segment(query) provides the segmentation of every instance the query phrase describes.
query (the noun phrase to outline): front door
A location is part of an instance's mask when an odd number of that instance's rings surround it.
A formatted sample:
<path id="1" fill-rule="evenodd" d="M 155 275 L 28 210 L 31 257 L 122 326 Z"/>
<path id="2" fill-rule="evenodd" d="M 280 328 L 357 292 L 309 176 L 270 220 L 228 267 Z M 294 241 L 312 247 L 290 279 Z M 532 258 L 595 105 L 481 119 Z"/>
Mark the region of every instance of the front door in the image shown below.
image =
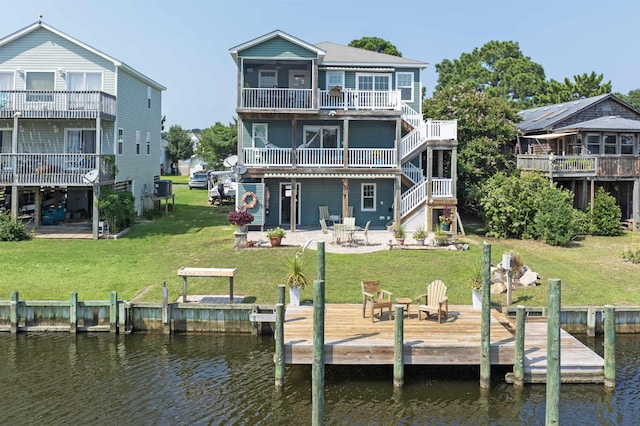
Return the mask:
<path id="1" fill-rule="evenodd" d="M 291 218 L 291 207 L 292 187 L 291 183 L 280 183 L 280 206 L 279 223 L 282 225 L 286 225 L 290 224 Z M 300 183 L 296 183 L 296 224 L 299 225 L 300 223 L 300 191 L 301 187 Z"/>
<path id="2" fill-rule="evenodd" d="M 290 93 L 289 100 L 292 104 L 287 107 L 298 109 L 307 109 L 311 107 L 311 95 L 310 91 L 302 89 L 309 89 L 310 85 L 309 70 L 289 70 L 289 88 L 292 89 Z"/>

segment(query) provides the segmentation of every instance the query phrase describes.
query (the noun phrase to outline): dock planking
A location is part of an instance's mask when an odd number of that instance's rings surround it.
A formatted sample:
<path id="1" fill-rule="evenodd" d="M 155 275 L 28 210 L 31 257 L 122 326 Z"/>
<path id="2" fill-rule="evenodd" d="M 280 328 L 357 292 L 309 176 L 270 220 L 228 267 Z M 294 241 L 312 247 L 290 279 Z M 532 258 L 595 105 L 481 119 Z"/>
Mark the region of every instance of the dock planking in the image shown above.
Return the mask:
<path id="1" fill-rule="evenodd" d="M 404 341 L 403 358 L 405 365 L 480 365 L 481 341 L 481 312 L 466 305 L 450 305 L 448 319 L 439 324 L 433 314 L 426 320 L 418 320 L 417 307 L 411 304 L 408 315 L 404 316 Z M 327 304 L 325 311 L 325 363 L 347 365 L 393 365 L 395 321 L 389 319 L 386 311 L 381 316 L 377 311 L 373 324 L 367 311 L 367 318 L 362 318 L 362 304 Z M 311 364 L 313 360 L 313 306 L 288 306 L 286 310 L 284 328 L 285 364 Z M 561 372 L 564 382 L 602 382 L 604 360 L 568 333 L 561 331 Z M 546 321 L 527 322 L 525 342 L 525 382 L 539 382 L 546 374 Z M 492 309 L 490 337 L 490 361 L 492 365 L 514 366 L 515 339 L 504 323 L 504 316 Z"/>

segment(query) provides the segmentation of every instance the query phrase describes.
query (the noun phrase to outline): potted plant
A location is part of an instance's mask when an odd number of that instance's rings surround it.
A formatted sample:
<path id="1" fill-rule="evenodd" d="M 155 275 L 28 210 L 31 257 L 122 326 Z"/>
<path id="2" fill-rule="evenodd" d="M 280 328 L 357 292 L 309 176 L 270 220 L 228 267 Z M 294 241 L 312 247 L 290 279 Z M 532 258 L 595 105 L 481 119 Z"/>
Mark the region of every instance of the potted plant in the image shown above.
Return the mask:
<path id="1" fill-rule="evenodd" d="M 434 229 L 434 238 L 436 245 L 444 245 L 447 243 L 449 236 L 442 227 L 443 226 L 439 226 L 435 225 L 433 231 Z"/>
<path id="2" fill-rule="evenodd" d="M 423 227 L 419 227 L 413 232 L 413 237 L 416 241 L 419 246 L 423 246 L 426 237 L 426 233 Z"/>
<path id="3" fill-rule="evenodd" d="M 449 231 L 452 223 L 451 210 L 449 206 L 445 204 L 444 208 L 444 212 L 443 215 L 439 216 L 439 219 L 441 227 L 444 231 Z"/>
<path id="4" fill-rule="evenodd" d="M 288 271 L 284 279 L 284 284 L 286 284 L 289 289 L 290 299 L 290 306 L 300 306 L 300 291 L 309 285 L 310 281 L 309 277 L 303 273 L 303 262 L 301 257 L 297 255 L 292 255 L 285 260 L 285 265 Z"/>
<path id="5" fill-rule="evenodd" d="M 480 264 L 476 262 L 470 269 L 471 272 L 467 281 L 467 284 L 471 290 L 472 294 L 472 304 L 474 309 L 480 310 L 482 306 L 482 268 Z"/>
<path id="6" fill-rule="evenodd" d="M 269 239 L 272 246 L 273 247 L 279 247 L 281 244 L 281 240 L 286 237 L 286 233 L 285 230 L 280 227 L 275 227 L 277 228 L 270 229 L 268 230 L 266 235 Z"/>
<path id="7" fill-rule="evenodd" d="M 403 225 L 400 224 L 395 227 L 394 232 L 394 236 L 396 240 L 399 245 L 403 245 L 406 237 L 406 232 L 403 226 Z"/>
<path id="8" fill-rule="evenodd" d="M 338 85 L 336 85 L 331 88 L 329 92 L 329 95 L 333 97 L 337 97 L 342 95 L 342 87 Z"/>
<path id="9" fill-rule="evenodd" d="M 228 216 L 229 222 L 237 227 L 237 232 L 246 233 L 248 225 L 253 222 L 254 216 L 250 213 L 245 210 L 239 210 L 235 211 L 231 211 Z"/>

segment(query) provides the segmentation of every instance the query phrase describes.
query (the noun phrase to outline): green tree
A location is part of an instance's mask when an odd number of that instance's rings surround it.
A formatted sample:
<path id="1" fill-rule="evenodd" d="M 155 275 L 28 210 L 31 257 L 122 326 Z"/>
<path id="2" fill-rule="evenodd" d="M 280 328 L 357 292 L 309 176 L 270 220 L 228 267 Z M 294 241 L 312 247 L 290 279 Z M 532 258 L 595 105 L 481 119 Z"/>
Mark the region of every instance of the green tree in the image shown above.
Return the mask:
<path id="1" fill-rule="evenodd" d="M 187 131 L 183 129 L 180 125 L 172 125 L 167 134 L 168 148 L 167 148 L 172 162 L 188 158 L 193 155 L 193 147 L 192 142 Z"/>
<path id="2" fill-rule="evenodd" d="M 377 37 L 362 37 L 361 39 L 350 41 L 349 46 L 363 49 L 396 56 L 402 57 L 401 52 L 397 48 L 397 47 L 388 41 Z"/>
<path id="3" fill-rule="evenodd" d="M 592 234 L 602 236 L 613 236 L 621 234 L 621 229 L 620 225 L 622 216 L 621 209 L 617 204 L 615 198 L 612 196 L 601 187 L 596 192 L 594 199 L 594 205 L 592 217 Z"/>
<path id="4" fill-rule="evenodd" d="M 230 123 L 226 126 L 219 122 L 208 128 L 202 130 L 199 146 L 196 153 L 207 162 L 210 167 L 219 167 L 223 160 L 227 157 L 237 152 L 237 119 L 234 119 L 234 122 Z"/>
<path id="5" fill-rule="evenodd" d="M 532 105 L 534 96 L 544 92 L 546 86 L 545 75 L 543 67 L 521 53 L 518 42 L 508 41 L 490 41 L 480 48 L 476 48 L 470 53 L 463 53 L 459 58 L 452 61 L 446 59 L 435 66 L 438 76 L 436 91 L 465 82 L 472 82 L 476 89 L 484 92 L 491 97 L 497 97 L 518 103 L 520 108 Z"/>
<path id="6" fill-rule="evenodd" d="M 463 207 L 474 207 L 479 200 L 479 185 L 487 179 L 501 170 L 509 175 L 515 168 L 514 148 L 517 132 L 515 124 L 519 118 L 513 105 L 501 98 L 489 97 L 486 93 L 476 90 L 471 82 L 441 88 L 430 98 L 423 101 L 423 117 L 446 120 L 457 120 L 458 144 L 458 196 Z"/>
<path id="7" fill-rule="evenodd" d="M 612 85 L 611 81 L 604 83 L 602 82 L 604 78 L 603 74 L 596 75 L 594 71 L 589 74 L 573 75 L 573 81 L 566 77 L 562 83 L 552 79 L 548 84 L 546 92 L 539 94 L 536 98 L 536 104 L 554 104 L 587 98 L 611 92 Z"/>
<path id="8" fill-rule="evenodd" d="M 640 89 L 635 89 L 628 92 L 626 96 L 620 93 L 615 93 L 616 96 L 635 107 L 635 108 L 640 109 Z"/>

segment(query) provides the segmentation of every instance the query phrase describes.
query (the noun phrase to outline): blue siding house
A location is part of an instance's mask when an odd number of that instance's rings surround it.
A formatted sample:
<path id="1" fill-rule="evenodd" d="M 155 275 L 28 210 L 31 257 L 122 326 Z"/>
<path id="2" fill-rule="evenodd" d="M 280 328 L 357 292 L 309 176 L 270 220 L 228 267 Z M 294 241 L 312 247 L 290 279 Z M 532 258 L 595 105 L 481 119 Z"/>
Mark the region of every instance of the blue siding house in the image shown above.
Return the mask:
<path id="1" fill-rule="evenodd" d="M 98 238 L 99 214 L 96 202 L 102 188 L 107 185 L 133 192 L 137 214 L 151 206 L 154 186 L 154 177 L 158 177 L 161 136 L 161 94 L 165 87 L 116 59 L 40 21 L 0 39 L 0 196 L 0 210 L 9 210 L 14 217 L 31 217 L 37 226 L 51 223 L 50 213 L 55 211 L 55 222 L 77 219 L 91 220 L 94 238 Z"/>
<path id="2" fill-rule="evenodd" d="M 408 231 L 420 227 L 430 230 L 446 208 L 455 216 L 457 203 L 456 192 L 457 127 L 455 121 L 440 121 L 423 118 L 421 110 L 422 86 L 419 73 L 428 65 L 423 62 L 327 42 L 314 45 L 277 30 L 229 49 L 237 68 L 238 157 L 242 172 L 238 188 L 238 208 L 244 192 L 254 192 L 259 201 L 251 210 L 256 219 L 253 224 L 267 227 L 284 226 L 294 231 L 297 227 L 319 228 L 319 206 L 327 206 L 331 215 L 345 217 L 351 210 L 357 224 L 363 225 L 368 221 L 378 229 L 401 223 Z"/>

